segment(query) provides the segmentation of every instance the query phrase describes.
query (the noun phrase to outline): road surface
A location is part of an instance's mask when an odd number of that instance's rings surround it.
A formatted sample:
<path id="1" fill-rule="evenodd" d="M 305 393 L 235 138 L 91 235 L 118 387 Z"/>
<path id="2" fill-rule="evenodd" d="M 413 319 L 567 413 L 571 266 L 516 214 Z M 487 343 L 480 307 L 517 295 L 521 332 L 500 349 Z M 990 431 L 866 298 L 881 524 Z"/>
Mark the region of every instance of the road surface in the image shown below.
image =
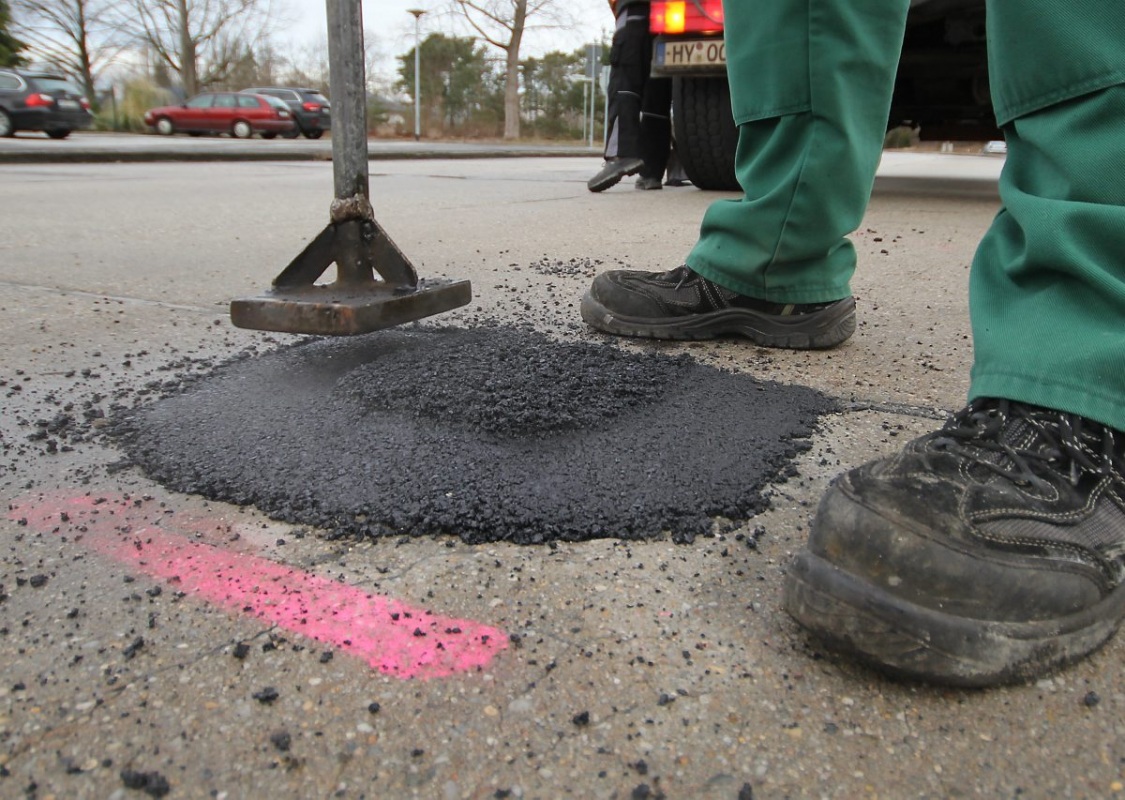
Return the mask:
<path id="1" fill-rule="evenodd" d="M 755 378 L 809 386 L 839 401 L 787 478 L 770 489 L 771 508 L 741 527 L 687 543 L 605 540 L 547 545 L 465 544 L 456 537 L 331 540 L 307 526 L 278 523 L 253 508 L 171 491 L 140 474 L 103 435 L 120 406 L 150 403 L 241 353 L 250 365 L 295 339 L 233 329 L 225 316 L 229 299 L 260 291 L 326 222 L 333 181 L 328 162 L 0 165 L 1 490 L 8 511 L 0 522 L 0 795 L 12 797 L 239 797 L 450 798 L 1110 797 L 1121 794 L 1125 761 L 1125 644 L 1120 637 L 1086 663 L 1031 685 L 975 693 L 896 683 L 824 653 L 781 611 L 781 580 L 827 481 L 839 471 L 896 448 L 963 403 L 971 354 L 965 292 L 973 246 L 997 208 L 998 159 L 888 153 L 870 209 L 854 238 L 862 263 L 854 283 L 860 322 L 855 338 L 828 352 L 771 352 L 742 342 L 624 345 L 633 354 L 677 354 Z M 626 184 L 595 197 L 584 189 L 598 157 L 377 162 L 371 184 L 378 219 L 423 274 L 471 278 L 476 301 L 440 322 L 522 324 L 561 341 L 610 345 L 577 322 L 577 301 L 593 274 L 610 267 L 672 268 L 689 249 L 711 195 L 690 188 L 638 193 Z"/>

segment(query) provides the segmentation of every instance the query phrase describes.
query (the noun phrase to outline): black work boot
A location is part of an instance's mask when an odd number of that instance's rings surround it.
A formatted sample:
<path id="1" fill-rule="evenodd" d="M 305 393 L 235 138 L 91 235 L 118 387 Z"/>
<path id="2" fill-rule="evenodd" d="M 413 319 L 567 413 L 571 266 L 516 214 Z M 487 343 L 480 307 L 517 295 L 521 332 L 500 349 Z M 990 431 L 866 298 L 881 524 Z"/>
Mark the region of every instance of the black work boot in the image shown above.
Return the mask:
<path id="1" fill-rule="evenodd" d="M 684 265 L 664 273 L 616 270 L 597 275 L 581 302 L 580 315 L 591 326 L 602 331 L 619 335 L 682 340 L 707 339 L 725 335 L 745 336 L 761 346 L 797 349 L 829 348 L 845 341 L 855 330 L 855 303 L 851 296 L 834 302 L 798 305 L 776 303 L 743 296 L 709 281 Z"/>
<path id="2" fill-rule="evenodd" d="M 952 418 L 943 429 L 909 443 L 902 452 L 843 474 L 829 488 L 820 505 L 807 546 L 786 576 L 785 603 L 793 617 L 832 647 L 894 674 L 943 684 L 985 686 L 1029 679 L 1084 657 L 1111 638 L 1125 614 L 1125 434 L 1077 416 L 1003 400 L 978 400 Z"/>
<path id="3" fill-rule="evenodd" d="M 590 192 L 600 192 L 610 188 L 618 183 L 625 177 L 636 174 L 643 168 L 644 162 L 641 158 L 629 157 L 617 157 L 607 159 L 600 170 L 586 183 Z"/>

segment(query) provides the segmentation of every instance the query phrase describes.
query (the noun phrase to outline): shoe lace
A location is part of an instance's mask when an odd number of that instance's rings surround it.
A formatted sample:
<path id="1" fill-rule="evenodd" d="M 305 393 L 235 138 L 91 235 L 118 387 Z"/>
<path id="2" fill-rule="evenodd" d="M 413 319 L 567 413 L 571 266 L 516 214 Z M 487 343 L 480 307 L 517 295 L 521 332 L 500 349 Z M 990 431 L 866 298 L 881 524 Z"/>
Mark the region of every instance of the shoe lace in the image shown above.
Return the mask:
<path id="1" fill-rule="evenodd" d="M 666 272 L 659 275 L 659 279 L 666 282 L 675 282 L 675 289 L 681 288 L 684 282 L 691 279 L 696 274 L 686 265 L 681 265 Z"/>
<path id="2" fill-rule="evenodd" d="M 950 451 L 1020 485 L 1030 485 L 1042 491 L 1049 489 L 1050 483 L 1043 475 L 1061 476 L 1076 486 L 1084 473 L 1120 478 L 1125 469 L 1125 441 L 1117 441 L 1120 435 L 1111 428 L 1075 415 L 1005 400 L 979 399 L 953 417 L 942 430 L 935 434 L 930 446 L 937 450 Z"/>

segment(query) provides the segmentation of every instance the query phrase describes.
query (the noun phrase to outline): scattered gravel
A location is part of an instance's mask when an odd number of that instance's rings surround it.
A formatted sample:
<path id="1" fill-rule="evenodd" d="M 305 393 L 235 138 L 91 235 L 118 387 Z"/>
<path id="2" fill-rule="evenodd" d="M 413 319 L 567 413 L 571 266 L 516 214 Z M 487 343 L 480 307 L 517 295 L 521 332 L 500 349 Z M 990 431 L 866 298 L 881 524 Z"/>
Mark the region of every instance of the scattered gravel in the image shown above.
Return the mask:
<path id="1" fill-rule="evenodd" d="M 122 781 L 127 788 L 142 791 L 152 797 L 157 798 L 167 795 L 171 790 L 170 785 L 165 777 L 158 772 L 142 772 L 130 770 L 123 770 L 120 774 Z"/>
<path id="2" fill-rule="evenodd" d="M 279 691 L 274 686 L 268 686 L 252 694 L 252 698 L 264 704 L 271 703 L 278 699 L 280 695 Z"/>

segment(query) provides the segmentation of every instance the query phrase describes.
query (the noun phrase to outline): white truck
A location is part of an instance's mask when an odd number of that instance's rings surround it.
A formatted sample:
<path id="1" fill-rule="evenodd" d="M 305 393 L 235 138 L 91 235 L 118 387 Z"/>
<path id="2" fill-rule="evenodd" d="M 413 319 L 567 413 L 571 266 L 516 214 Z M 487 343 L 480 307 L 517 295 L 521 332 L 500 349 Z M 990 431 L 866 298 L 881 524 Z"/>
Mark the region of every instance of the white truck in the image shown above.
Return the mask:
<path id="1" fill-rule="evenodd" d="M 903 51 L 896 80 L 888 128 L 904 124 L 918 129 L 923 140 L 993 140 L 999 138 L 991 105 L 985 47 L 984 0 L 911 0 Z M 738 190 L 733 163 L 737 139 L 726 76 L 722 0 L 651 0 L 650 29 L 655 36 L 651 75 L 673 78 L 673 128 L 678 155 L 692 184 L 707 190 Z"/>

